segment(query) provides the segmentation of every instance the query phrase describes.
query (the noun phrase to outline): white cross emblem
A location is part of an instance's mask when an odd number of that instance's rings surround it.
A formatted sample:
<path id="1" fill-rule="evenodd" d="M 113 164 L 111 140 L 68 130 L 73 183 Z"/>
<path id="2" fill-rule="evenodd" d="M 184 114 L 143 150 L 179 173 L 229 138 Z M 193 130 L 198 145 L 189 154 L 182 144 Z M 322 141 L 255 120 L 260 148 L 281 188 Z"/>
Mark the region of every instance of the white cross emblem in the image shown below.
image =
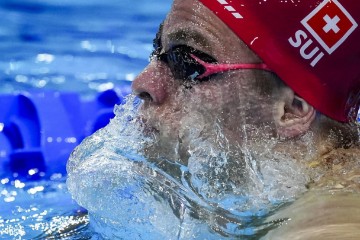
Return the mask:
<path id="1" fill-rule="evenodd" d="M 325 15 L 323 19 L 325 20 L 326 24 L 323 29 L 327 34 L 330 30 L 334 31 L 334 33 L 338 33 L 340 30 L 340 28 L 336 25 L 339 23 L 340 19 L 338 16 L 333 17 L 335 18 L 330 18 L 329 15 Z"/>
<path id="2" fill-rule="evenodd" d="M 338 47 L 340 47 L 358 26 L 357 22 L 354 19 L 351 15 L 339 2 L 339 0 L 322 0 L 322 2 L 308 15 L 301 21 L 303 25 L 327 52 L 329 54 L 333 53 Z M 352 11 L 356 12 L 355 10 Z"/>

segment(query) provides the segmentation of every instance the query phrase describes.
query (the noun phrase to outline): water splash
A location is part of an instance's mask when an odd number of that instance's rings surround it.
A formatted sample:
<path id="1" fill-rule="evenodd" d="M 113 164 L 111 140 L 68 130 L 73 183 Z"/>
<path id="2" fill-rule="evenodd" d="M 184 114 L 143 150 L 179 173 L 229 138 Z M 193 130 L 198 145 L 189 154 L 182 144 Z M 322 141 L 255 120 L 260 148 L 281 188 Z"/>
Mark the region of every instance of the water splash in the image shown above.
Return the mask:
<path id="1" fill-rule="evenodd" d="M 180 127 L 179 138 L 188 142 L 188 159 L 181 161 L 174 159 L 167 159 L 159 155 L 157 159 L 147 159 L 145 150 L 155 146 L 156 135 L 148 132 L 138 113 L 139 103 L 134 96 L 129 96 L 126 104 L 115 108 L 116 117 L 107 126 L 85 140 L 72 154 L 67 166 L 68 174 L 67 186 L 75 200 L 89 211 L 91 227 L 105 238 L 158 239 L 220 239 L 230 237 L 258 237 L 266 233 L 266 229 L 274 227 L 273 223 L 269 224 L 264 222 L 265 218 L 284 203 L 291 201 L 305 190 L 305 185 L 308 180 L 304 171 L 288 156 L 280 154 L 273 154 L 271 150 L 277 139 L 270 138 L 260 147 L 249 138 L 243 145 L 232 145 L 226 136 L 219 122 L 215 120 L 214 125 L 204 126 L 201 114 L 184 115 L 181 121 L 184 127 Z M 203 138 L 202 134 L 207 127 L 213 129 L 212 137 Z M 173 147 L 175 152 L 179 151 L 180 142 Z"/>

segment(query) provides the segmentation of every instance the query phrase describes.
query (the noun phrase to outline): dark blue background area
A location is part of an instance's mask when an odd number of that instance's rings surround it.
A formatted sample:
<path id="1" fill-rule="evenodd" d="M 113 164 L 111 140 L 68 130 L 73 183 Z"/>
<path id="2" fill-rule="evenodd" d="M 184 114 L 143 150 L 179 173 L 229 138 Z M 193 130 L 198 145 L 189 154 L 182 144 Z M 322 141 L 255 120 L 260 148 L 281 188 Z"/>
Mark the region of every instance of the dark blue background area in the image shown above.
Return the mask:
<path id="1" fill-rule="evenodd" d="M 29 150 L 27 157 L 31 166 L 44 157 L 44 151 L 58 157 L 57 150 L 38 148 L 44 136 L 45 125 L 48 133 L 54 132 L 61 135 L 72 130 L 64 127 L 66 122 L 83 137 L 102 126 L 102 119 L 112 114 L 112 105 L 119 101 L 124 87 L 129 87 L 129 83 L 148 63 L 148 59 L 152 49 L 152 41 L 171 4 L 170 0 L 135 1 L 131 0 L 0 0 L 0 110 L 0 141 L 7 142 L 17 151 L 14 156 L 21 164 L 24 154 L 23 150 Z M 6 172 L 0 165 L 0 239 L 46 239 L 49 233 L 55 239 L 90 239 L 95 233 L 88 229 L 86 214 L 80 224 L 72 230 L 70 235 L 60 234 L 56 230 L 74 220 L 73 216 L 80 216 L 87 213 L 72 200 L 65 183 L 66 178 L 65 173 L 53 173 L 45 178 L 27 179 L 22 178 L 10 171 Z M 41 130 L 31 135 L 23 133 L 31 128 Z M 92 121 L 92 129 L 80 129 L 86 125 L 86 121 Z M 72 142 L 73 146 L 68 146 L 66 156 L 76 144 Z M 0 145 L 0 161 L 5 158 Z M 48 136 L 47 140 L 56 141 L 59 139 Z M 61 117 L 58 108 L 64 104 Z M 6 130 L 8 139 L 2 138 Z M 41 94 L 45 96 L 44 100 L 38 98 Z M 57 125 L 58 129 L 53 129 L 52 125 Z M 34 169 L 28 173 L 36 174 Z M 66 158 L 60 165 L 66 164 Z M 47 117 L 46 113 L 54 113 Z M 4 119 L 9 120 L 6 124 Z"/>
<path id="2" fill-rule="evenodd" d="M 71 151 L 82 139 L 108 123 L 113 116 L 113 106 L 122 102 L 125 95 L 130 93 L 131 80 L 147 65 L 152 48 L 152 41 L 170 6 L 170 1 L 151 1 L 153 2 L 122 0 L 91 1 L 79 0 L 75 1 L 65 0 L 6 0 L 0 2 L 0 113 L 0 173 L 26 173 L 32 168 L 52 174 L 55 170 L 65 174 L 65 163 Z M 119 95 L 109 105 L 103 102 L 112 94 Z M 71 143 L 65 143 L 70 139 L 77 139 Z M 54 138 L 59 140 L 55 148 Z M 24 105 L 22 98 L 30 103 Z M 60 95 L 52 92 L 60 91 Z M 43 92 L 45 97 L 39 97 Z M 23 114 L 30 111 L 33 114 Z M 66 95 L 69 91 L 73 95 Z"/>

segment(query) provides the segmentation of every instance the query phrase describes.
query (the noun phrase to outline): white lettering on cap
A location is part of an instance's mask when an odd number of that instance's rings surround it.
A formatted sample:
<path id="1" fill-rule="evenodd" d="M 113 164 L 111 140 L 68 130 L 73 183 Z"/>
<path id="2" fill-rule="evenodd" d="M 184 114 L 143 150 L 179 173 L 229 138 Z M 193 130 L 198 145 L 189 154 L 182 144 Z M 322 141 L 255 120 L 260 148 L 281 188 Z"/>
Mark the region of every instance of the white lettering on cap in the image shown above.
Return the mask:
<path id="1" fill-rule="evenodd" d="M 224 8 L 228 11 L 237 19 L 241 19 L 244 17 L 238 12 L 237 12 L 235 8 L 225 0 L 217 0 L 220 4 L 224 5 Z"/>

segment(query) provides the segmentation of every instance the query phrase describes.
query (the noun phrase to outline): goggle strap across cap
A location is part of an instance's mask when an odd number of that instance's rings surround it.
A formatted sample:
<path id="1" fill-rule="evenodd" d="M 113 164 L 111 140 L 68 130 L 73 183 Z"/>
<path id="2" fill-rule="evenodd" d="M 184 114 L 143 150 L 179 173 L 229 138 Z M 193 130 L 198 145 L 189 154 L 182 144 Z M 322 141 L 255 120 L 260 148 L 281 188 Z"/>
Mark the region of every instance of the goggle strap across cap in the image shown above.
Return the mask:
<path id="1" fill-rule="evenodd" d="M 270 66 L 272 71 L 290 87 L 298 95 L 304 99 L 317 110 L 328 117 L 341 122 L 351 122 L 354 117 L 360 106 L 360 100 L 355 98 L 360 90 L 360 44 L 360 2 L 355 0 L 330 0 L 308 1 L 271 1 L 239 0 L 199 0 L 233 31 L 260 59 Z"/>

